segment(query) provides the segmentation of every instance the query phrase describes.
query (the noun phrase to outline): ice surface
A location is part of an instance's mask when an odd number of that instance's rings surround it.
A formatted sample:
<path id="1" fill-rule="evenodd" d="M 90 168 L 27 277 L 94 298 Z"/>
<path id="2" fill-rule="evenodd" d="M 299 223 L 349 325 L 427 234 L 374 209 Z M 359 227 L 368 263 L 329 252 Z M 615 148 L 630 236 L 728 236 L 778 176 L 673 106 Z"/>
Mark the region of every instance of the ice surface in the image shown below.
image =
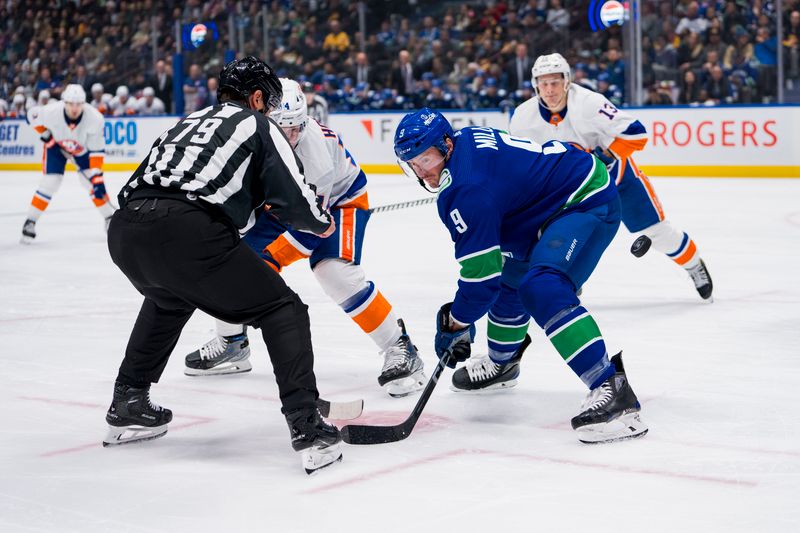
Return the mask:
<path id="1" fill-rule="evenodd" d="M 291 448 L 265 347 L 258 336 L 251 333 L 254 369 L 250 374 L 209 378 L 184 377 L 182 357 L 212 336 L 213 320 L 198 312 L 188 324 L 160 383 L 153 387 L 152 398 L 176 413 L 165 438 L 110 450 L 100 447 L 113 381 L 142 298 L 108 258 L 102 221 L 73 176 L 69 176 L 37 227 L 39 237 L 30 247 L 17 244 L 25 212 L 40 175 L 36 173 L 1 173 L 0 178 L 0 393 L 3 409 L 0 437 L 0 532 L 227 532 L 590 531 L 594 532 L 753 531 L 800 531 L 800 437 L 796 403 L 800 366 L 800 180 L 654 179 L 670 220 L 695 238 L 715 282 L 715 303 L 701 302 L 686 274 L 654 250 L 640 260 L 627 253 L 633 238 L 623 228 L 584 289 L 583 301 L 596 317 L 611 350 L 624 349 L 626 366 L 651 432 L 644 439 L 600 446 L 581 445 L 568 425 L 586 392 L 534 324 L 531 328 L 534 343 L 523 360 L 521 382 L 514 390 L 481 396 L 449 392 L 450 371 L 446 372 L 413 435 L 400 443 L 370 447 L 344 447 L 344 462 L 309 479 Z M 449 239 L 432 205 L 373 215 L 367 235 L 363 267 L 404 319 L 430 370 L 433 366 L 434 312 L 453 295 L 457 271 Z M 310 306 L 320 389 L 328 399 L 365 398 L 363 422 L 397 423 L 408 415 L 417 398 L 391 399 L 376 386 L 382 361 L 370 340 L 322 293 L 305 263 L 287 268 L 285 278 Z M 424 197 L 422 189 L 402 177 L 370 176 L 371 205 Z M 109 190 L 117 192 L 126 175 L 108 174 Z M 480 325 L 476 350 L 485 350 L 485 325 Z"/>

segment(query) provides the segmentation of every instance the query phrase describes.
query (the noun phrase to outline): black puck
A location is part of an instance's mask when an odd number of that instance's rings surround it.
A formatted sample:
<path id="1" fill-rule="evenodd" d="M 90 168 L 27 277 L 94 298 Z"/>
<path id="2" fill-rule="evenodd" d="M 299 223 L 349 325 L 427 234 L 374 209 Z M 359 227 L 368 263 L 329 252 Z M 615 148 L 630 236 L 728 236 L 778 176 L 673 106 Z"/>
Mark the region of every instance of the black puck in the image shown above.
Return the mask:
<path id="1" fill-rule="evenodd" d="M 631 247 L 630 251 L 636 258 L 641 257 L 645 255 L 650 248 L 652 242 L 650 238 L 645 235 L 641 235 L 634 241 Z"/>

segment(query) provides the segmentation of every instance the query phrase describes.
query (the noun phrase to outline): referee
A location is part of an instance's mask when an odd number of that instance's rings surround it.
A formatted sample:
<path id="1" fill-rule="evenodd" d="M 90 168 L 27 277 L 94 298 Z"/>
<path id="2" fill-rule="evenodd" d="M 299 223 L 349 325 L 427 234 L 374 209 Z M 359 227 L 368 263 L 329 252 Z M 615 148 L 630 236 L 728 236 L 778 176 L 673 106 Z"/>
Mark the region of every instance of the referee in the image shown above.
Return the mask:
<path id="1" fill-rule="evenodd" d="M 281 103 L 281 83 L 268 65 L 251 56 L 228 63 L 219 75 L 218 104 L 193 113 L 162 134 L 119 194 L 120 209 L 113 215 L 107 236 L 111 258 L 145 298 L 134 326 L 115 384 L 113 400 L 106 417 L 110 429 L 103 446 L 122 444 L 164 436 L 172 412 L 149 401 L 150 384 L 158 381 L 187 321 L 197 308 L 225 322 L 242 323 L 261 329 L 272 363 L 295 451 L 302 451 L 307 470 L 323 467 L 341 458 L 338 428 L 323 422 L 315 405 L 318 395 L 313 367 L 313 355 L 307 306 L 239 237 L 251 227 L 264 209 L 294 228 L 326 237 L 336 229 L 330 214 L 320 207 L 313 188 L 305 183 L 301 167 L 282 131 L 265 116 Z"/>

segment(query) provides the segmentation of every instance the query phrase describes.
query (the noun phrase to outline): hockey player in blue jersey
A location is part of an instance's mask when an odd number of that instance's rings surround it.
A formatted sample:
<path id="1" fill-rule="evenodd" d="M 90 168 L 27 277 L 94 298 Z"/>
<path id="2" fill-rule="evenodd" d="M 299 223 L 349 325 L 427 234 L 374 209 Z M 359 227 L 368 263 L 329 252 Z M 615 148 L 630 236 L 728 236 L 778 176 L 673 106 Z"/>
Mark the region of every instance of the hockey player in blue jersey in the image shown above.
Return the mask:
<path id="1" fill-rule="evenodd" d="M 620 353 L 609 359 L 603 338 L 591 314 L 581 304 L 575 291 L 586 282 L 620 225 L 619 197 L 605 166 L 596 157 L 571 145 L 553 141 L 541 145 L 488 127 L 468 127 L 454 133 L 448 121 L 438 112 L 425 108 L 405 116 L 398 126 L 394 140 L 395 153 L 404 172 L 438 194 L 437 209 L 455 244 L 455 256 L 461 267 L 455 300 L 442 306 L 437 315 L 436 354 L 441 358 L 450 353 L 455 362 L 467 360 L 475 334 L 475 322 L 489 312 L 490 361 L 507 371 L 492 378 L 499 384 L 517 377 L 520 356 L 531 340 L 526 333 L 530 317 L 543 329 L 559 354 L 589 389 L 580 413 L 571 420 L 581 442 L 606 442 L 645 435 L 647 428 L 639 417 L 640 405 L 626 378 Z M 453 387 L 466 389 L 482 377 L 479 369 L 464 367 L 453 376 Z"/>

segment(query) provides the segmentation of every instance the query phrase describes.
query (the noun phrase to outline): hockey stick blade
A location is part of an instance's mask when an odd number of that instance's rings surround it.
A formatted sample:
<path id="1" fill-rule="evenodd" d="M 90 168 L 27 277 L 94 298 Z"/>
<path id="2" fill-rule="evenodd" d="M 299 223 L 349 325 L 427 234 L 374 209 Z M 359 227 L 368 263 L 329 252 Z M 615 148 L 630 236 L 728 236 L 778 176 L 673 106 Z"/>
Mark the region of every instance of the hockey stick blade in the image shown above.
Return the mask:
<path id="1" fill-rule="evenodd" d="M 346 402 L 332 402 L 319 398 L 317 401 L 317 406 L 322 417 L 337 420 L 351 420 L 360 417 L 363 411 L 364 402 L 363 399 L 354 400 Z"/>
<path id="2" fill-rule="evenodd" d="M 343 442 L 354 445 L 369 445 L 395 442 L 405 439 L 410 435 L 431 395 L 441 375 L 451 356 L 449 355 L 440 360 L 410 415 L 407 419 L 398 425 L 390 426 L 347 425 L 340 429 Z"/>

